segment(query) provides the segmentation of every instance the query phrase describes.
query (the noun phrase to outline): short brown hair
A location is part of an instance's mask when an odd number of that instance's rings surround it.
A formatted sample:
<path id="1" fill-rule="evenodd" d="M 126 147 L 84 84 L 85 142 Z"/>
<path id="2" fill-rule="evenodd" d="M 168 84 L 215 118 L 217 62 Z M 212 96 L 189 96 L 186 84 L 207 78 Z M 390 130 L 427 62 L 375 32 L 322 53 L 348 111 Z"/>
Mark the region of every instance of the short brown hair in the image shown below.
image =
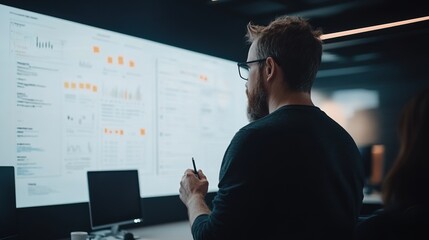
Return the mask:
<path id="1" fill-rule="evenodd" d="M 272 21 L 268 26 L 253 25 L 250 21 L 247 26 L 247 32 L 246 37 L 249 44 L 257 40 L 257 55 L 259 59 L 269 57 L 273 57 L 276 62 L 284 72 L 286 83 L 291 90 L 310 92 L 312 86 L 320 64 L 322 52 L 321 30 L 313 30 L 313 27 L 304 19 L 300 17 L 288 16 L 281 16 Z"/>

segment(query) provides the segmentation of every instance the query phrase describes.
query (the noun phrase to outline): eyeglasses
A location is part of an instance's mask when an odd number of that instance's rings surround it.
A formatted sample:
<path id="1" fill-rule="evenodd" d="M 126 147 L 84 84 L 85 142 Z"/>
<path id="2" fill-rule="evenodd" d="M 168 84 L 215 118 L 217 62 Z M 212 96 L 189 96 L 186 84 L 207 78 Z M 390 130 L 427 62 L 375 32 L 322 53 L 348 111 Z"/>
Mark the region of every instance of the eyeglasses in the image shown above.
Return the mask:
<path id="1" fill-rule="evenodd" d="M 263 58 L 265 59 L 261 59 L 245 62 L 241 62 L 237 63 L 239 75 L 241 78 L 247 81 L 249 76 L 250 64 L 254 63 L 258 63 L 261 62 L 266 61 L 267 58 Z"/>

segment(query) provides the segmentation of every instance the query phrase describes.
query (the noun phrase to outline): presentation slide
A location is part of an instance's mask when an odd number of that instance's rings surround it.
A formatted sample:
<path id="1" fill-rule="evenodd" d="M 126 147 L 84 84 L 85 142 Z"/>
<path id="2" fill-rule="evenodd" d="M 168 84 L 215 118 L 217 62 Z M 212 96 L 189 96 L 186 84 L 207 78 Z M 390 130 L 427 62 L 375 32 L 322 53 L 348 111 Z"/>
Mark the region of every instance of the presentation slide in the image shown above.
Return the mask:
<path id="1" fill-rule="evenodd" d="M 219 169 L 225 151 L 235 133 L 248 122 L 246 115 L 247 99 L 245 93 L 245 82 L 239 78 L 235 62 L 107 30 L 6 6 L 0 4 L 0 106 L 2 110 L 0 121 L 0 164 L 15 166 L 16 181 L 17 207 L 28 207 L 88 202 L 88 192 L 86 172 L 91 170 L 138 169 L 140 182 L 141 197 L 177 195 L 181 178 L 185 170 L 192 167 L 192 157 L 194 157 L 197 167 L 205 172 L 210 182 L 209 191 L 217 191 Z"/>

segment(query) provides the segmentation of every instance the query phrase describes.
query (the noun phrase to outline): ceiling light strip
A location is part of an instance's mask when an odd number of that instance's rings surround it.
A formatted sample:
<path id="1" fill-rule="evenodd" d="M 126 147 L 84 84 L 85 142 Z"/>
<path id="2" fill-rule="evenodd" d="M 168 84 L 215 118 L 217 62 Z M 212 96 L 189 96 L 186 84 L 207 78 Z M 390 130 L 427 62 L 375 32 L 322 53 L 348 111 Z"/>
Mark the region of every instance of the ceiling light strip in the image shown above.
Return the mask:
<path id="1" fill-rule="evenodd" d="M 366 32 L 379 30 L 382 29 L 394 27 L 419 22 L 425 21 L 429 20 L 429 16 L 425 16 L 425 17 L 416 18 L 407 20 L 400 21 L 384 24 L 377 25 L 373 26 L 360 28 L 356 29 L 343 31 L 327 34 L 323 34 L 321 37 L 322 40 L 330 39 L 335 38 L 352 35 Z"/>

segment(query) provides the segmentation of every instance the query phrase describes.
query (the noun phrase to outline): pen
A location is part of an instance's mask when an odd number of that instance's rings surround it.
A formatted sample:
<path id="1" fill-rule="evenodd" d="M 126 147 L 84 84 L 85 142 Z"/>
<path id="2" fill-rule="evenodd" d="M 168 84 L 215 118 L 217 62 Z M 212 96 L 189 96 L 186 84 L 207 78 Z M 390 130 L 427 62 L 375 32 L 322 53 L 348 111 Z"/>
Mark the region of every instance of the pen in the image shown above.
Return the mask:
<path id="1" fill-rule="evenodd" d="M 195 163 L 194 159 L 192 156 L 192 161 L 194 170 L 194 174 L 198 177 L 199 180 L 201 178 L 199 177 L 197 169 Z"/>

